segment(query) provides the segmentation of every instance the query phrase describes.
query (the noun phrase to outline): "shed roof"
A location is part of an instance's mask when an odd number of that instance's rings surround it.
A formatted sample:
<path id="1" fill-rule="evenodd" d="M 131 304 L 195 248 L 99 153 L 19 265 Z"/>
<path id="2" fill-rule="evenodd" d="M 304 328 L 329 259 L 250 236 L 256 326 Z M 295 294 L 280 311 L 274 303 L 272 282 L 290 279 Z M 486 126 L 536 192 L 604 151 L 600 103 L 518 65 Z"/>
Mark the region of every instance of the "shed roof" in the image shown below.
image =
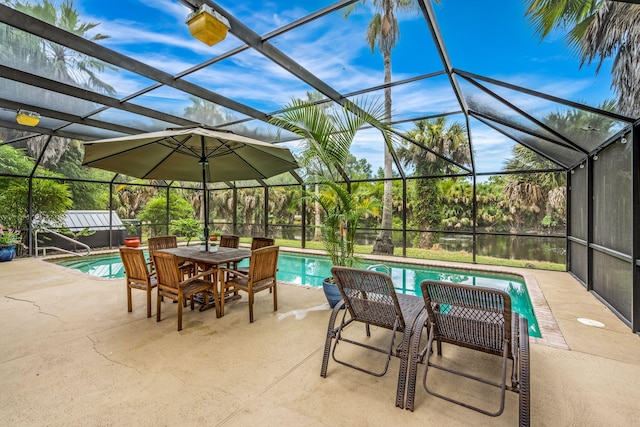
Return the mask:
<path id="1" fill-rule="evenodd" d="M 115 211 L 103 210 L 71 210 L 66 213 L 63 223 L 65 227 L 66 227 L 73 231 L 78 231 L 87 228 L 94 231 L 103 230 L 109 230 L 110 222 L 110 218 L 115 229 L 123 229 L 123 223 Z"/>

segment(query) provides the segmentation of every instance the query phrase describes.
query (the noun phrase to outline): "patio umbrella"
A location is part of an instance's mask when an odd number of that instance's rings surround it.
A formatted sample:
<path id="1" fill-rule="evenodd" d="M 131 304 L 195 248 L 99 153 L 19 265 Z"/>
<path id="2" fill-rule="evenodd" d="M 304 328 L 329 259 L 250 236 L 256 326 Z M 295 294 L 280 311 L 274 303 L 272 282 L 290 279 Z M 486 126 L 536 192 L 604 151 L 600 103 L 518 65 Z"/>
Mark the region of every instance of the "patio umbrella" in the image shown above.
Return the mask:
<path id="1" fill-rule="evenodd" d="M 230 132 L 200 127 L 172 128 L 167 130 L 95 141 L 84 143 L 85 153 L 83 165 L 102 169 L 144 179 L 154 179 L 202 182 L 204 194 L 204 234 L 208 237 L 208 206 L 206 194 L 206 183 L 254 179 L 265 179 L 299 167 L 290 151 L 285 148 Z M 206 245 L 208 250 L 208 238 L 205 238 Z"/>

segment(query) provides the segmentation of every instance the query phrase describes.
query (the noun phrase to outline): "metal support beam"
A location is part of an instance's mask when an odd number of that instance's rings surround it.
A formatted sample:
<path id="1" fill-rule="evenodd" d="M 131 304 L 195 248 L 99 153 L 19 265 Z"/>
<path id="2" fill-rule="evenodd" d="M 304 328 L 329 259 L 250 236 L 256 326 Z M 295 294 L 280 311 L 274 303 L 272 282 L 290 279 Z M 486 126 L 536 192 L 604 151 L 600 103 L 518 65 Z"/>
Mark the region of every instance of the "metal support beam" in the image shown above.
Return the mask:
<path id="1" fill-rule="evenodd" d="M 25 84 L 38 87 L 65 95 L 104 105 L 171 123 L 187 126 L 192 125 L 197 125 L 197 123 L 180 117 L 164 113 L 134 104 L 127 102 L 122 102 L 118 99 L 50 79 L 2 65 L 0 65 L 0 77 L 5 78 Z"/>
<path id="2" fill-rule="evenodd" d="M 29 132 L 34 132 L 34 133 L 23 139 L 27 139 L 35 137 L 41 134 L 81 140 L 86 140 L 88 139 L 87 135 L 71 132 L 60 130 L 53 130 L 46 128 L 38 126 L 33 127 L 21 125 L 13 121 L 0 120 L 0 127 L 22 131 Z M 3 142 L 0 146 L 5 144 Z"/>
<path id="3" fill-rule="evenodd" d="M 418 0 L 418 4 L 421 10 L 429 28 L 443 65 L 449 79 L 452 88 L 460 106 L 464 113 L 468 115 L 468 107 L 462 93 L 453 71 L 454 70 L 440 31 L 438 23 L 435 17 L 435 13 L 430 0 Z"/>
<path id="4" fill-rule="evenodd" d="M 402 232 L 403 248 L 403 257 L 407 256 L 406 250 L 407 248 L 407 208 L 408 204 L 407 189 L 407 179 L 403 177 L 402 182 L 402 208 L 403 206 L 402 214 L 403 228 Z"/>
<path id="5" fill-rule="evenodd" d="M 467 81 L 501 103 L 544 130 L 558 139 L 557 144 L 565 147 L 574 149 L 581 152 L 586 155 L 589 152 L 550 127 L 502 97 L 476 81 L 470 78 L 466 78 Z"/>
<path id="6" fill-rule="evenodd" d="M 630 135 L 626 136 L 627 144 L 631 144 L 632 164 L 632 231 L 633 240 L 632 247 L 632 313 L 632 331 L 636 333 L 640 332 L 640 121 L 637 121 L 634 125 Z"/>
<path id="7" fill-rule="evenodd" d="M 505 122 L 494 117 L 489 117 L 481 113 L 480 113 L 471 110 L 469 114 L 483 123 L 507 137 L 517 142 L 535 152 L 549 161 L 563 167 L 565 170 L 574 165 L 569 165 L 562 163 L 556 159 L 534 147 L 533 147 L 525 141 L 520 140 L 509 134 L 502 129 L 492 124 L 493 121 L 501 125 L 507 126 L 516 130 L 549 142 L 553 142 L 542 136 L 534 133 L 526 129 L 518 127 L 515 127 L 511 124 Z M 580 158 L 579 163 L 583 162 L 586 156 Z M 575 154 L 580 154 L 577 150 Z M 566 148 L 570 149 L 572 148 L 566 147 Z"/>
<path id="8" fill-rule="evenodd" d="M 79 52 L 166 85 L 206 100 L 232 109 L 255 118 L 266 120 L 266 114 L 240 103 L 224 97 L 192 83 L 179 79 L 167 73 L 136 60 L 68 32 L 4 5 L 0 4 L 0 21 L 24 31 L 57 43 Z"/>
<path id="9" fill-rule="evenodd" d="M 75 123 L 95 128 L 109 130 L 129 134 L 137 134 L 143 132 L 143 130 L 130 127 L 88 118 L 42 107 L 31 104 L 27 104 L 23 102 L 18 102 L 5 99 L 0 99 L 0 108 L 6 108 L 12 110 L 18 110 L 22 108 L 32 111 L 36 111 L 43 116 L 72 123 Z"/>
<path id="10" fill-rule="evenodd" d="M 476 74 L 457 69 L 453 69 L 453 72 L 461 76 L 472 78 L 503 87 L 530 95 L 542 98 L 546 100 L 574 108 L 587 111 L 592 113 L 605 116 L 615 120 L 622 121 L 628 123 L 633 123 L 634 120 L 628 117 L 575 102 L 567 100 L 540 92 L 528 89 L 515 85 L 498 80 L 486 77 Z"/>
<path id="11" fill-rule="evenodd" d="M 302 227 L 301 234 L 301 246 L 303 249 L 306 248 L 306 241 L 307 219 L 307 204 L 306 202 L 307 198 L 303 196 L 305 196 L 307 189 L 306 184 L 303 182 L 300 183 L 301 191 L 301 229 Z"/>

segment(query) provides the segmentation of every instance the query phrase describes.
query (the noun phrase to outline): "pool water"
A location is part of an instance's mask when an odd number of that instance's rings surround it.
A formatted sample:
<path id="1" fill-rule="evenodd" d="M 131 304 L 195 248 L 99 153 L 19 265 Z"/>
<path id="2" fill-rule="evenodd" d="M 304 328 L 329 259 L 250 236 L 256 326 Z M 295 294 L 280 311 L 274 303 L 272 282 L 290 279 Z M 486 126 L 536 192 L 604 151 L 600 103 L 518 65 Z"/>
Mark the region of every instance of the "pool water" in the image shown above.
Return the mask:
<path id="1" fill-rule="evenodd" d="M 400 264 L 386 264 L 391 270 L 391 276 L 397 292 L 407 294 L 421 296 L 420 283 L 424 280 L 437 280 L 504 290 L 511 296 L 513 310 L 528 319 L 530 337 L 542 337 L 524 281 L 517 276 L 501 275 L 476 271 L 449 269 Z M 323 279 L 330 276 L 331 262 L 327 257 L 279 252 L 277 279 L 282 281 L 306 286 L 321 287 Z M 114 254 L 64 260 L 55 263 L 86 273 L 103 278 L 125 278 L 125 273 L 119 254 Z M 239 266 L 248 266 L 248 260 L 244 260 Z M 365 267 L 378 263 L 370 262 L 364 265 Z"/>

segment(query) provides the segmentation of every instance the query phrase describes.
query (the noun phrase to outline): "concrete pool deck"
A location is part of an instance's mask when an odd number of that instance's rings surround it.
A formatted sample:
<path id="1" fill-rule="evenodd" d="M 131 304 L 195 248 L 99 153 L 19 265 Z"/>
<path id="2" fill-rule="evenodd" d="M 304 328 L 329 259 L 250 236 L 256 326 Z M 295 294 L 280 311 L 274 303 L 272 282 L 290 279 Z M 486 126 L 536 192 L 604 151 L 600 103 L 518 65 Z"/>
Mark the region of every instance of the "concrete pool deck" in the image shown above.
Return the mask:
<path id="1" fill-rule="evenodd" d="M 224 317 L 216 320 L 214 311 L 185 311 L 183 332 L 176 332 L 176 308 L 166 302 L 161 323 L 146 317 L 144 292 L 133 292 L 134 312 L 127 313 L 124 279 L 99 279 L 37 259 L 20 259 L 0 264 L 1 309 L 0 372 L 2 379 L 0 417 L 5 425 L 222 425 L 226 426 L 267 425 L 346 426 L 411 425 L 517 425 L 517 395 L 508 392 L 505 413 L 497 418 L 487 417 L 430 396 L 418 387 L 415 413 L 394 407 L 398 362 L 394 357 L 388 373 L 379 379 L 330 362 L 327 379 L 319 375 L 329 310 L 321 290 L 281 284 L 278 290 L 278 312 L 273 312 L 269 293 L 256 296 L 255 323 L 249 325 L 246 298 L 229 304 Z M 634 425 L 640 417 L 640 338 L 567 273 L 509 268 L 499 268 L 534 277 L 560 335 L 562 342 L 531 341 L 531 425 L 554 426 Z M 471 366 L 492 371 L 495 360 L 445 347 L 445 356 L 460 356 Z M 448 378 L 438 381 L 439 386 L 459 392 L 467 386 Z M 576 319 L 585 318 L 604 323 L 603 329 L 583 324 Z M 488 396 L 478 393 L 477 400 L 482 403 Z M 466 268 L 472 266 L 445 263 Z"/>

